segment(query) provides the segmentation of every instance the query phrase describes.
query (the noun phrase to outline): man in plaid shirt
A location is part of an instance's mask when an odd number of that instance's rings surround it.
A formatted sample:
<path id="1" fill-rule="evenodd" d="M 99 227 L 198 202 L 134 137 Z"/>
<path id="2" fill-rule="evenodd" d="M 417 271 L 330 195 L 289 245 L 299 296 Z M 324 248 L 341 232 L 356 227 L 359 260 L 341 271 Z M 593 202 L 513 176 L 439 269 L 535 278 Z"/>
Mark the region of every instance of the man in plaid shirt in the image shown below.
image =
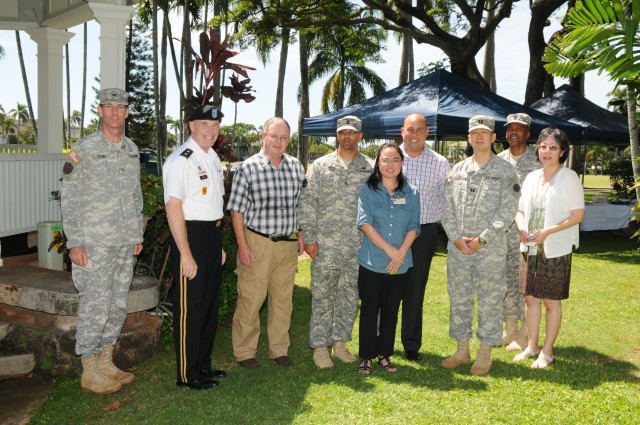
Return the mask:
<path id="1" fill-rule="evenodd" d="M 293 288 L 298 256 L 304 252 L 302 235 L 298 230 L 298 206 L 301 189 L 305 183 L 305 173 L 302 164 L 295 158 L 284 153 L 290 140 L 290 126 L 284 119 L 276 117 L 265 121 L 262 134 L 263 147 L 261 151 L 245 161 L 236 172 L 228 205 L 238 245 L 237 265 L 238 285 L 238 298 L 232 326 L 232 342 L 235 359 L 245 368 L 252 369 L 261 366 L 256 357 L 257 347 L 260 331 L 259 310 L 268 294 L 268 316 L 269 358 L 282 366 L 291 366 L 292 362 L 288 355 Z"/>

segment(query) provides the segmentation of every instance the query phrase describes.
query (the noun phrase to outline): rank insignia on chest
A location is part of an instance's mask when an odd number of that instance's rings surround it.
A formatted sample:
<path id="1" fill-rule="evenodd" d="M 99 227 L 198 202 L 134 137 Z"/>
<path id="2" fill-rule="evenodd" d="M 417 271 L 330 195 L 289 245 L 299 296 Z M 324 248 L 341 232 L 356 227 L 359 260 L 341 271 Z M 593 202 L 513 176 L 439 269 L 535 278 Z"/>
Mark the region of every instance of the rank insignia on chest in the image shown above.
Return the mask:
<path id="1" fill-rule="evenodd" d="M 204 188 L 203 186 L 201 192 L 204 197 L 207 193 L 208 188 L 205 186 Z"/>

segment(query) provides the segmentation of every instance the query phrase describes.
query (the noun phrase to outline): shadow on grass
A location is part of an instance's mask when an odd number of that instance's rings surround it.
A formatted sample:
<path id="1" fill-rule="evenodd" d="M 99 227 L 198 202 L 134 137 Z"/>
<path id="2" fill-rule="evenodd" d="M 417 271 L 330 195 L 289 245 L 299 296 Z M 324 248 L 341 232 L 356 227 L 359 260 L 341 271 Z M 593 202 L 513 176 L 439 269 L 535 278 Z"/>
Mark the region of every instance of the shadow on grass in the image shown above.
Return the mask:
<path id="1" fill-rule="evenodd" d="M 592 257 L 605 261 L 630 264 L 640 264 L 640 241 L 637 239 L 630 239 L 622 234 L 614 239 L 609 235 L 600 232 L 590 235 L 585 235 L 584 232 L 580 234 L 580 246 L 576 252 L 576 255 Z"/>
<path id="2" fill-rule="evenodd" d="M 574 390 L 591 390 L 605 383 L 622 382 L 636 384 L 640 383 L 638 373 L 639 369 L 632 363 L 613 358 L 593 350 L 580 346 L 554 347 L 555 361 L 546 369 L 542 370 L 529 368 L 535 359 L 528 359 L 516 364 L 494 360 L 491 375 L 496 378 L 530 380 L 564 385 Z"/>

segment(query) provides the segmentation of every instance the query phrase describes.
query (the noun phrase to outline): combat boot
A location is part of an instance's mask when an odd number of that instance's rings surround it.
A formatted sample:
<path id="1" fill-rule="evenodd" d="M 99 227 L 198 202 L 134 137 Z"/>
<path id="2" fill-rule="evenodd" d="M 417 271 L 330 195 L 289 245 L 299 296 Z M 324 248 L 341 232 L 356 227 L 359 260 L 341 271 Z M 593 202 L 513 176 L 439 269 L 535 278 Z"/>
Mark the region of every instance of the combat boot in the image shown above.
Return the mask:
<path id="1" fill-rule="evenodd" d="M 515 338 L 518 333 L 518 319 L 515 317 L 505 317 L 505 330 L 503 333 L 503 338 L 502 345 L 507 346 L 512 342 L 513 342 Z"/>
<path id="2" fill-rule="evenodd" d="M 491 351 L 492 347 L 481 342 L 477 354 L 476 359 L 470 370 L 472 375 L 480 376 L 484 376 L 488 374 L 490 370 L 492 362 L 491 359 Z"/>
<path id="3" fill-rule="evenodd" d="M 471 364 L 470 354 L 468 346 L 469 344 L 469 340 L 457 340 L 457 349 L 455 353 L 451 356 L 445 359 L 441 363 L 442 367 L 449 369 L 453 369 L 465 364 Z"/>
<path id="4" fill-rule="evenodd" d="M 357 360 L 356 356 L 351 353 L 346 346 L 345 342 L 338 341 L 333 344 L 332 352 L 333 356 L 337 358 L 344 363 L 355 363 Z"/>
<path id="5" fill-rule="evenodd" d="M 93 355 L 81 359 L 83 370 L 81 378 L 81 387 L 83 391 L 92 392 L 97 394 L 112 393 L 120 390 L 123 386 L 119 382 L 103 374 L 99 371 L 97 363 L 98 361 L 97 356 Z"/>
<path id="6" fill-rule="evenodd" d="M 513 340 L 506 348 L 506 352 L 516 352 L 524 350 L 528 345 L 528 331 L 527 326 L 524 320 L 520 329 L 516 333 Z"/>
<path id="7" fill-rule="evenodd" d="M 317 367 L 321 369 L 332 368 L 335 366 L 329 357 L 329 355 L 327 347 L 320 347 L 314 349 L 313 358 L 315 363 Z"/>
<path id="8" fill-rule="evenodd" d="M 98 357 L 98 368 L 101 373 L 109 378 L 117 381 L 122 384 L 128 384 L 134 381 L 134 375 L 131 373 L 122 371 L 113 364 L 112 358 L 114 349 L 113 345 L 106 345 L 102 347 L 101 352 Z"/>

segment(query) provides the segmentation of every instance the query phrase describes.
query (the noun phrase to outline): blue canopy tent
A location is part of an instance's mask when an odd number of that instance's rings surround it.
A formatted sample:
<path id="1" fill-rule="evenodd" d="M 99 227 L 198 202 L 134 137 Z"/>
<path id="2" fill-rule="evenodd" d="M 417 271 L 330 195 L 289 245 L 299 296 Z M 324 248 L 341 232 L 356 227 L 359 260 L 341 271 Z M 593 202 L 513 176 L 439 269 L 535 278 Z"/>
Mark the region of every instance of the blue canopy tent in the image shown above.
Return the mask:
<path id="1" fill-rule="evenodd" d="M 612 146 L 629 147 L 629 131 L 627 118 L 620 114 L 614 113 L 603 108 L 588 100 L 577 91 L 568 85 L 563 85 L 548 96 L 537 101 L 531 105 L 534 109 L 574 123 L 585 128 L 584 142 L 596 142 Z"/>
<path id="2" fill-rule="evenodd" d="M 503 126 L 506 122 L 507 115 L 517 112 L 525 112 L 532 117 L 531 139 L 535 140 L 542 129 L 551 126 L 558 127 L 566 132 L 572 142 L 581 142 L 583 138 L 583 130 L 581 126 L 554 117 L 504 98 L 485 89 L 466 79 L 454 75 L 444 70 L 436 70 L 428 75 L 368 99 L 360 104 L 347 107 L 333 113 L 307 118 L 303 122 L 303 135 L 308 136 L 335 136 L 337 119 L 347 115 L 356 115 L 363 120 L 363 135 L 367 138 L 399 138 L 404 119 L 410 113 L 419 112 L 427 118 L 430 139 L 443 140 L 465 140 L 468 133 L 468 119 L 475 115 L 488 115 L 496 118 L 496 131 L 499 137 L 504 137 Z"/>

